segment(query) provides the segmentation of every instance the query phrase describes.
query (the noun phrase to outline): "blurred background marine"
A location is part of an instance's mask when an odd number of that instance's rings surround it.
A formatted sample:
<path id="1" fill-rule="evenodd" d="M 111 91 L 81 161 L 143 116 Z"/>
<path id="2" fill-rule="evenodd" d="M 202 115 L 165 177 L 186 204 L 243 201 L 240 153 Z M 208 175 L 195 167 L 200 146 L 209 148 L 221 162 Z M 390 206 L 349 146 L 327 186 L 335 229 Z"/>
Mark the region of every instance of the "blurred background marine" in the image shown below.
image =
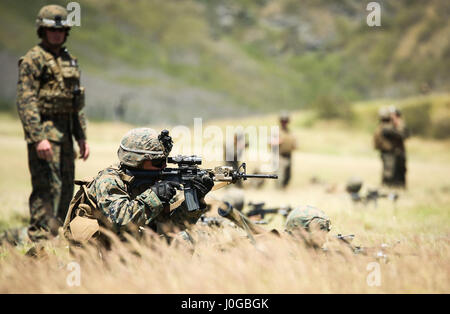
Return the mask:
<path id="1" fill-rule="evenodd" d="M 82 110 L 84 106 L 84 88 L 80 86 L 80 72 L 76 58 L 63 46 L 69 36 L 70 26 L 68 22 L 66 9 L 58 5 L 46 5 L 40 9 L 36 20 L 37 34 L 41 42 L 28 51 L 19 61 L 19 76 L 16 102 L 19 116 L 23 126 L 28 152 L 28 161 L 32 184 L 32 192 L 29 199 L 30 217 L 30 225 L 28 232 L 31 239 L 36 240 L 47 237 L 49 231 L 55 234 L 65 218 L 69 204 L 73 194 L 74 166 L 75 156 L 72 137 L 75 137 L 80 149 L 80 157 L 86 160 L 89 155 L 89 147 L 86 141 L 86 120 Z"/>
<path id="2" fill-rule="evenodd" d="M 406 153 L 404 141 L 408 138 L 409 134 L 405 124 L 398 109 L 394 107 L 388 108 L 381 108 L 379 112 L 379 124 L 375 131 L 374 138 L 374 143 L 375 149 L 379 151 L 383 166 L 382 177 L 382 183 L 385 185 L 395 187 L 406 187 Z"/>
<path id="3" fill-rule="evenodd" d="M 279 177 L 277 184 L 279 188 L 285 188 L 289 183 L 291 178 L 292 166 L 292 153 L 297 147 L 296 140 L 294 136 L 291 132 L 288 127 L 290 120 L 289 114 L 283 110 L 279 117 L 280 125 L 280 129 L 278 141 L 272 141 L 272 145 L 278 145 L 279 155 L 278 175 Z"/>
<path id="4" fill-rule="evenodd" d="M 398 148 L 396 152 L 395 171 L 394 175 L 395 181 L 401 187 L 406 187 L 406 174 L 407 170 L 406 163 L 406 153 L 405 140 L 409 137 L 410 133 L 408 128 L 403 118 L 400 110 L 394 106 L 391 106 L 390 109 L 392 120 L 396 130 L 398 131 L 401 137 Z"/>

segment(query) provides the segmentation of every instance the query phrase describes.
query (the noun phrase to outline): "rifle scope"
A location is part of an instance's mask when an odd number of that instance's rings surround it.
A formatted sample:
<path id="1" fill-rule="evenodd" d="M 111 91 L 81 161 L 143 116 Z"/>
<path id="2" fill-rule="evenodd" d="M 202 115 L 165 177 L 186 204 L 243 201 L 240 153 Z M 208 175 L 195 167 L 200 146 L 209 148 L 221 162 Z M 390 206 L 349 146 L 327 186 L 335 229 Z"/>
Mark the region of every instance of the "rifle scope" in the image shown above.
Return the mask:
<path id="1" fill-rule="evenodd" d="M 198 156 L 195 155 L 189 156 L 178 155 L 173 157 L 168 157 L 168 158 L 167 162 L 170 163 L 181 165 L 201 165 L 202 163 L 202 158 Z"/>

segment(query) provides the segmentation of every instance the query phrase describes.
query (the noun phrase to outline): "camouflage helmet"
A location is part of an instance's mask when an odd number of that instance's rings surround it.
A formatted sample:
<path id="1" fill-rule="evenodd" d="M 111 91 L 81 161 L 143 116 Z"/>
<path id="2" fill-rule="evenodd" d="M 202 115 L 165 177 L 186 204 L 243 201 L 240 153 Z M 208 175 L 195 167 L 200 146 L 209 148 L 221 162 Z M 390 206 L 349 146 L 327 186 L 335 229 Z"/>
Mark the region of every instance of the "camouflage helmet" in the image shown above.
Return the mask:
<path id="1" fill-rule="evenodd" d="M 331 223 L 329 217 L 321 210 L 312 206 L 306 205 L 308 206 L 300 206 L 296 208 L 288 215 L 285 228 L 287 232 L 292 232 L 299 228 L 310 231 L 312 226 L 316 225 L 322 230 L 327 231 L 327 232 L 331 230 Z"/>
<path id="2" fill-rule="evenodd" d="M 391 104 L 388 109 L 391 114 L 394 114 L 399 117 L 401 116 L 401 112 L 396 106 L 392 105 Z"/>
<path id="3" fill-rule="evenodd" d="M 346 185 L 346 191 L 350 193 L 358 193 L 360 190 L 363 184 L 363 182 L 361 178 L 357 177 L 351 177 L 348 181 Z"/>
<path id="4" fill-rule="evenodd" d="M 382 109 L 381 107 L 378 113 L 379 119 L 381 121 L 389 121 L 391 118 L 391 114 L 389 109 L 384 107 Z"/>
<path id="5" fill-rule="evenodd" d="M 127 166 L 135 168 L 139 168 L 144 160 L 149 160 L 167 158 L 168 155 L 172 147 L 172 141 L 167 130 L 162 131 L 159 136 L 153 129 L 147 128 L 137 128 L 131 130 L 125 134 L 121 141 L 118 151 L 118 157 L 121 163 Z"/>
<path id="6" fill-rule="evenodd" d="M 280 113 L 279 118 L 280 119 L 278 120 L 283 121 L 289 122 L 290 117 L 288 112 L 284 110 Z"/>
<path id="7" fill-rule="evenodd" d="M 66 9 L 59 5 L 46 5 L 41 8 L 38 14 L 36 21 L 36 26 L 39 30 L 41 27 L 52 28 L 65 28 L 70 29 L 70 26 L 67 20 L 68 13 Z"/>

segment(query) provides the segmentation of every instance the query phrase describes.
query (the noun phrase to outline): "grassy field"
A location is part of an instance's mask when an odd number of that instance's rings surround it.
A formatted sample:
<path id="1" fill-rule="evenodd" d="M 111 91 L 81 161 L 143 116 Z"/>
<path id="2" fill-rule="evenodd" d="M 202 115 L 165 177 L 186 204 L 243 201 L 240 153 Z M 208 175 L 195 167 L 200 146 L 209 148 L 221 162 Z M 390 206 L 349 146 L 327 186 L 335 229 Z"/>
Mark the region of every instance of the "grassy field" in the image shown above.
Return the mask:
<path id="1" fill-rule="evenodd" d="M 146 293 L 411 293 L 449 293 L 450 271 L 450 142 L 412 138 L 407 142 L 408 158 L 408 190 L 402 191 L 396 204 L 384 199 L 380 200 L 377 207 L 354 205 L 345 191 L 345 184 L 349 177 L 357 175 L 364 179 L 363 191 L 368 187 L 378 187 L 380 182 L 381 162 L 372 147 L 371 134 L 365 131 L 357 132 L 338 123 L 320 122 L 309 128 L 300 127 L 299 121 L 305 118 L 303 113 L 297 113 L 292 116 L 299 147 L 294 156 L 293 179 L 285 191 L 277 191 L 271 181 L 260 190 L 245 188 L 246 201 L 264 201 L 268 206 L 309 204 L 321 208 L 330 216 L 332 223 L 331 233 L 356 234 L 355 244 L 371 247 L 387 244 L 387 259 L 373 256 L 357 256 L 345 251 L 340 254 L 315 252 L 285 236 L 280 238 L 269 236 L 256 239 L 256 245 L 252 245 L 239 230 L 228 228 L 212 231 L 200 227 L 192 234 L 197 241 L 195 251 L 179 242 L 169 245 L 159 239 L 152 237 L 142 244 L 117 243 L 114 250 L 99 259 L 94 251 L 87 251 L 74 256 L 69 255 L 66 242 L 58 238 L 43 244 L 48 255 L 41 259 L 28 258 L 23 254 L 30 246 L 0 247 L 0 292 L 75 293 L 135 292 Z M 0 115 L 0 144 L 2 148 L 0 159 L 0 231 L 10 227 L 25 225 L 28 218 L 28 198 L 31 188 L 26 159 L 26 148 L 20 122 L 11 116 Z M 131 126 L 117 123 L 90 123 L 88 136 L 91 148 L 91 156 L 87 162 L 77 161 L 76 178 L 92 177 L 101 169 L 116 161 L 116 153 L 119 140 Z M 230 123 L 246 125 L 275 124 L 276 116 L 264 116 L 241 121 L 218 121 L 209 123 L 223 127 Z M 79 287 L 69 285 L 74 260 L 80 265 L 81 279 Z M 381 278 L 376 285 L 369 285 L 374 263 L 378 263 Z M 282 217 L 270 217 L 269 227 L 283 229 Z M 222 198 L 225 189 L 212 193 L 215 198 Z M 140 252 L 140 258 L 130 252 L 129 247 Z"/>

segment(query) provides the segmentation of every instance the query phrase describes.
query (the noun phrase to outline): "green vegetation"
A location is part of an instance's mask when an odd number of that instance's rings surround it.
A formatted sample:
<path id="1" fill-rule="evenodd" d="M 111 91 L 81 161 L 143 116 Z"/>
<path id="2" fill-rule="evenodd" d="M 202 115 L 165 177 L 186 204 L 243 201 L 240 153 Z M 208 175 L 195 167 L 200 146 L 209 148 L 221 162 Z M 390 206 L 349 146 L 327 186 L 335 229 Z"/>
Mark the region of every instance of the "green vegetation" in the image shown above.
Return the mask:
<path id="1" fill-rule="evenodd" d="M 15 106 L 13 105 L 15 105 L 12 101 L 8 101 L 0 98 L 0 112 L 11 112 Z"/>
<path id="2" fill-rule="evenodd" d="M 401 99 L 383 99 L 374 101 L 364 102 L 354 104 L 353 109 L 355 117 L 352 121 L 353 126 L 361 130 L 373 131 L 376 125 L 378 110 L 383 106 L 387 106 L 394 105 L 401 110 L 405 120 L 412 133 L 413 136 L 419 136 L 427 138 L 444 139 L 450 138 L 449 124 L 450 118 L 450 94 L 436 94 L 434 95 L 420 96 Z"/>
<path id="3" fill-rule="evenodd" d="M 310 106 L 315 110 L 317 114 L 317 118 L 329 120 L 330 119 L 340 119 L 346 121 L 351 121 L 354 117 L 352 109 L 351 104 L 347 101 L 338 97 L 321 96 Z"/>
<path id="4" fill-rule="evenodd" d="M 111 79 L 118 84 L 146 87 L 170 86 L 191 87 L 223 95 L 229 105 L 250 108 L 263 113 L 281 108 L 294 109 L 324 105 L 324 100 L 335 98 L 351 101 L 384 97 L 396 98 L 434 91 L 449 90 L 450 49 L 449 42 L 441 39 L 449 37 L 448 6 L 447 1 L 382 1 L 382 28 L 367 27 L 365 4 L 358 1 L 343 1 L 338 4 L 330 1 L 299 1 L 287 0 L 267 1 L 209 0 L 171 1 L 155 0 L 130 2 L 105 0 L 95 1 L 81 0 L 82 25 L 73 29 L 70 36 L 69 47 L 79 58 L 84 70 Z M 34 20 L 38 10 L 46 1 L 19 1 L 5 0 L 0 5 L 0 26 L 1 49 L 20 56 L 35 42 Z M 348 110 L 340 108 L 331 116 L 349 118 Z M 156 75 L 136 75 L 143 69 L 155 70 Z M 108 109 L 91 111 L 99 114 Z M 54 1 L 65 6 L 66 1 Z"/>

